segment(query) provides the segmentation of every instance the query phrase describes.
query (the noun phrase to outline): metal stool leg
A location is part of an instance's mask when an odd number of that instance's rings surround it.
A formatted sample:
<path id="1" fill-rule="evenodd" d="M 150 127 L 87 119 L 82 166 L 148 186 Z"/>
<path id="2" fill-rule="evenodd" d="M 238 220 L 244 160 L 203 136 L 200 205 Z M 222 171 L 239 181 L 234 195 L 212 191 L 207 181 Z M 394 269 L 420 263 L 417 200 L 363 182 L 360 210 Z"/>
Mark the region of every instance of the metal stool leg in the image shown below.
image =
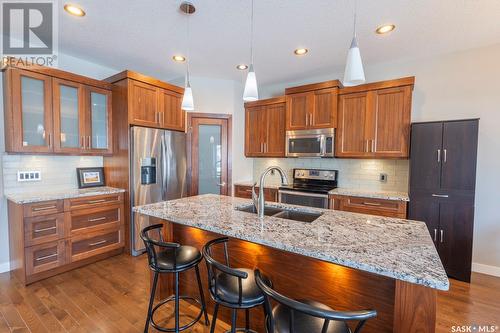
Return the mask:
<path id="1" fill-rule="evenodd" d="M 247 308 L 245 311 L 245 333 L 248 333 L 250 328 L 250 309 Z"/>
<path id="2" fill-rule="evenodd" d="M 154 276 L 153 284 L 150 296 L 149 304 L 148 308 L 147 319 L 145 324 L 144 333 L 147 333 L 149 329 L 149 324 L 151 319 L 152 313 L 152 308 L 154 300 L 155 294 L 158 278 L 158 272 L 156 272 L 155 271 Z"/>
<path id="3" fill-rule="evenodd" d="M 177 271 L 175 274 L 175 332 L 178 333 L 179 331 L 179 286 L 179 274 Z"/>
<path id="4" fill-rule="evenodd" d="M 236 331 L 236 325 L 237 315 L 237 311 L 236 309 L 232 309 L 232 318 L 231 333 L 235 333 Z"/>
<path id="5" fill-rule="evenodd" d="M 218 312 L 219 304 L 217 303 L 215 303 L 214 312 L 212 319 L 211 330 L 210 328 L 210 333 L 214 333 L 215 329 L 216 323 Z"/>
<path id="6" fill-rule="evenodd" d="M 204 313 L 205 319 L 205 324 L 207 327 L 210 323 L 208 317 L 207 311 L 204 294 L 201 280 L 198 266 L 195 267 L 195 268 L 198 284 L 201 301 L 202 305 L 202 309 Z"/>

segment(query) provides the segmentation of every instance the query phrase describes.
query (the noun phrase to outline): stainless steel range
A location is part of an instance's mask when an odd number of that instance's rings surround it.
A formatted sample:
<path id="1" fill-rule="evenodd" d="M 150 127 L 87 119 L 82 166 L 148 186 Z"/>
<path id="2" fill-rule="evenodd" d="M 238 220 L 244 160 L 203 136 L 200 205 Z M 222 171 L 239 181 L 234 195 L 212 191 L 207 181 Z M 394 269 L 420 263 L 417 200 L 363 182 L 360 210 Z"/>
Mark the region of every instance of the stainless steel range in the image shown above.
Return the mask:
<path id="1" fill-rule="evenodd" d="M 279 186 L 279 201 L 284 203 L 321 208 L 328 208 L 328 192 L 337 187 L 338 170 L 302 169 L 293 169 L 293 185 Z"/>

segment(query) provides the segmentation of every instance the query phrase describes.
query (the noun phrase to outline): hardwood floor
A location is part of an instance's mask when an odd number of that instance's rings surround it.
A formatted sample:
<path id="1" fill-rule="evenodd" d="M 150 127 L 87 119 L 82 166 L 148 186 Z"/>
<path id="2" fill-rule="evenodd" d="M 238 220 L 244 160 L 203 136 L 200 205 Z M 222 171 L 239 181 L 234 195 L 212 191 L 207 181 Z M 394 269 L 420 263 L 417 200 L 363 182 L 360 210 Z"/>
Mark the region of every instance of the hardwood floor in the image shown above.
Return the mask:
<path id="1" fill-rule="evenodd" d="M 128 332 L 139 332 L 143 331 L 149 288 L 149 274 L 144 256 L 136 258 L 125 255 L 120 255 L 33 284 L 25 287 L 8 273 L 0 273 L 0 333 L 9 332 Z M 471 285 L 452 279 L 450 292 L 440 292 L 438 296 L 437 333 L 451 332 L 452 325 L 467 325 L 471 324 L 500 326 L 500 279 L 480 274 L 473 274 Z M 198 310 L 185 302 L 184 313 L 181 317 L 181 324 L 187 322 Z M 171 309 L 166 309 L 159 314 L 159 321 L 172 325 Z M 200 333 L 209 333 L 209 328 L 199 323 L 189 331 Z M 230 327 L 218 321 L 217 332 L 222 332 Z"/>

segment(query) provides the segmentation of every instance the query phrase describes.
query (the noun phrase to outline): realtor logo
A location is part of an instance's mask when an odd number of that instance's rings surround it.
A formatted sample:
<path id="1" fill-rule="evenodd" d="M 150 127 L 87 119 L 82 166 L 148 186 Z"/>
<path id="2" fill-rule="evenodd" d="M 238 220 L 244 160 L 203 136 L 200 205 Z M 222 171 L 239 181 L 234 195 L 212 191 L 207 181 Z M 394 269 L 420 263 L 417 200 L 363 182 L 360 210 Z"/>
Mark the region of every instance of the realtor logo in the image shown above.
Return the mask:
<path id="1" fill-rule="evenodd" d="M 57 49 L 57 1 L 1 1 L 2 35 L 2 54 L 5 63 L 6 57 L 13 57 L 28 63 L 34 63 L 38 65 L 53 65 Z"/>

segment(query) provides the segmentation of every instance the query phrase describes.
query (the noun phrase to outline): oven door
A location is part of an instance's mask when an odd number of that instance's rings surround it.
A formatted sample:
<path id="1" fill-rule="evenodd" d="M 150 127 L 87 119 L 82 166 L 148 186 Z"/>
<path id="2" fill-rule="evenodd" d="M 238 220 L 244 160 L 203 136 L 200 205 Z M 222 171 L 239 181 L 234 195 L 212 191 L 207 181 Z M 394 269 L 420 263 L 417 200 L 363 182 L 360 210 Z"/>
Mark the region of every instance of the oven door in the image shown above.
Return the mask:
<path id="1" fill-rule="evenodd" d="M 328 195 L 324 194 L 312 193 L 295 191 L 279 190 L 279 201 L 282 203 L 297 205 L 327 209 L 329 204 Z"/>

